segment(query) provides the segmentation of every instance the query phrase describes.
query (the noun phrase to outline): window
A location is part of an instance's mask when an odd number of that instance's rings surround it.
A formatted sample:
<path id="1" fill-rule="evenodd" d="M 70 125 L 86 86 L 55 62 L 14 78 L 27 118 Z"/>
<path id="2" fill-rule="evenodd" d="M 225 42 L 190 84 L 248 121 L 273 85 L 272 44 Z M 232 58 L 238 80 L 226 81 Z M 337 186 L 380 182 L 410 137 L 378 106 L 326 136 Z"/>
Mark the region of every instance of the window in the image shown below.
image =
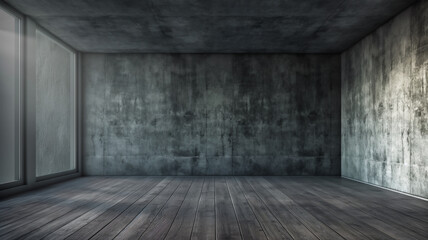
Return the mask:
<path id="1" fill-rule="evenodd" d="M 21 59 L 20 55 L 21 41 L 20 37 L 21 27 L 20 18 L 5 10 L 0 7 L 0 107 L 1 111 L 0 118 L 0 185 L 8 183 L 18 182 L 22 179 L 21 168 L 21 156 L 20 145 L 21 122 L 20 118 L 21 104 L 21 94 L 20 90 L 21 82 Z"/>
<path id="2" fill-rule="evenodd" d="M 35 118 L 36 130 L 36 177 L 51 175 L 76 169 L 75 145 L 75 95 L 76 73 L 75 54 L 73 51 L 40 30 L 37 28 L 35 34 L 36 46 L 35 54 L 36 58 L 35 110 L 36 114 Z"/>

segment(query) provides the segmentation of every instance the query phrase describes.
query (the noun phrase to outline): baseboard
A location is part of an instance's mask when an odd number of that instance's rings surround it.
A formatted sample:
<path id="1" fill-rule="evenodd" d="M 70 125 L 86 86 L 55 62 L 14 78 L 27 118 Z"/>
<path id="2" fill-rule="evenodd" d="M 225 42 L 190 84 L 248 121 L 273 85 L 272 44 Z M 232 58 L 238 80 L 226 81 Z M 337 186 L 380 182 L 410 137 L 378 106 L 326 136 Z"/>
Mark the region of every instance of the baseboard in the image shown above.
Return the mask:
<path id="1" fill-rule="evenodd" d="M 341 178 L 344 178 L 353 181 L 369 185 L 383 189 L 398 193 L 404 195 L 415 198 L 426 201 L 428 201 L 428 199 L 423 197 L 411 194 L 397 190 L 385 187 L 371 183 L 355 179 L 349 177 L 341 176 Z"/>

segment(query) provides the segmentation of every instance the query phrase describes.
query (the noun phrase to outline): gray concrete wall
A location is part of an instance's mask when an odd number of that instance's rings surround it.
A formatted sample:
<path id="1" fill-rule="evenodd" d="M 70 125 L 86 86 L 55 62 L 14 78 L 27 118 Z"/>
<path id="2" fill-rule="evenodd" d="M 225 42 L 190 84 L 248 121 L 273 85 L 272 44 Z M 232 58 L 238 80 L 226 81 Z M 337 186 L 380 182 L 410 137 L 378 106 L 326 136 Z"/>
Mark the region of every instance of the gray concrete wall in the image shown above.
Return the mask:
<path id="1" fill-rule="evenodd" d="M 347 51 L 342 54 L 342 176 L 348 177 L 421 196 L 428 197 L 428 0 L 419 2 L 384 25 Z"/>
<path id="2" fill-rule="evenodd" d="M 88 175 L 279 175 L 340 175 L 340 57 L 336 55 L 323 55 L 207 54 L 84 54 L 82 66 L 83 88 L 83 153 L 84 173 Z"/>

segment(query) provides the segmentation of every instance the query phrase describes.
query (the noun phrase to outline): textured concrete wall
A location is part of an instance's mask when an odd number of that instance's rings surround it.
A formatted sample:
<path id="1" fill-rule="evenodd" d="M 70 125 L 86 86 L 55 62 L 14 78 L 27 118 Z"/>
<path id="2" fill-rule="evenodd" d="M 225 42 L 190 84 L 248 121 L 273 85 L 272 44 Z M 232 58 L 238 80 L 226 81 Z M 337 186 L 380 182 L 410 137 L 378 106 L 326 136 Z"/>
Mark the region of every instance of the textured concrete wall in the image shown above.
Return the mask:
<path id="1" fill-rule="evenodd" d="M 131 175 L 304 175 L 340 175 L 340 57 L 336 55 L 252 55 L 232 54 L 228 55 L 214 54 L 83 54 L 83 122 L 84 174 Z"/>
<path id="2" fill-rule="evenodd" d="M 368 36 L 349 50 L 342 54 L 342 175 L 348 177 L 421 196 L 428 197 L 428 1 L 420 1 Z"/>

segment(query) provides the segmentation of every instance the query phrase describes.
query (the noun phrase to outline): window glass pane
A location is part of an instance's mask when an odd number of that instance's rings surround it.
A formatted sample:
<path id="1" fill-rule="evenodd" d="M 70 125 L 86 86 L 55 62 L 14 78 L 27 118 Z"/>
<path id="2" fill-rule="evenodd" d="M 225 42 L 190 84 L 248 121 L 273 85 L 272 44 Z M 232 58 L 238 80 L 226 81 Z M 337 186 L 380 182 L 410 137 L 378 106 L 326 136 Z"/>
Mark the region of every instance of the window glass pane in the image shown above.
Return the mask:
<path id="1" fill-rule="evenodd" d="M 76 168 L 75 154 L 75 123 L 74 99 L 75 83 L 75 54 L 47 35 L 36 29 L 36 177 L 72 170 Z"/>
<path id="2" fill-rule="evenodd" d="M 19 19 L 0 8 L 0 107 L 1 111 L 0 118 L 0 184 L 12 182 L 16 181 L 20 179 L 19 142 L 19 85 L 20 77 L 19 70 L 19 48 L 20 44 L 19 27 L 20 26 Z"/>

